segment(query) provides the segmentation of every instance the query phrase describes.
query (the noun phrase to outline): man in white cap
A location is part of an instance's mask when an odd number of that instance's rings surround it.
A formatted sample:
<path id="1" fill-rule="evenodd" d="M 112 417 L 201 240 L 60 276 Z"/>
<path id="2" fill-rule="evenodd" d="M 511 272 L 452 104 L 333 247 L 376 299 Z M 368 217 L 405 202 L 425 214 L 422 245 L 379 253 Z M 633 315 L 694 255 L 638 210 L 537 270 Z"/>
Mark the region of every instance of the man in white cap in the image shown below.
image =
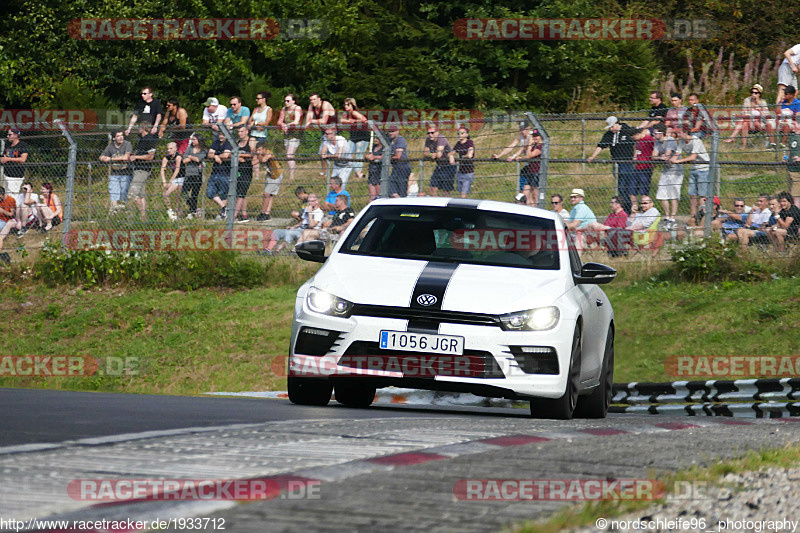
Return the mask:
<path id="1" fill-rule="evenodd" d="M 565 223 L 567 229 L 572 230 L 584 229 L 592 223 L 597 221 L 596 217 L 592 210 L 585 204 L 584 200 L 585 194 L 583 189 L 577 188 L 572 190 L 570 197 L 573 207 L 570 213 L 569 219 Z"/>
<path id="2" fill-rule="evenodd" d="M 606 130 L 592 155 L 586 160 L 592 163 L 604 148 L 610 148 L 612 162 L 617 164 L 618 176 L 618 189 L 625 211 L 630 213 L 630 199 L 635 172 L 633 159 L 636 143 L 635 135 L 641 133 L 642 129 L 632 127 L 622 122 L 615 116 L 609 116 L 606 120 Z"/>
<path id="3" fill-rule="evenodd" d="M 218 99 L 210 96 L 204 103 L 205 108 L 203 114 L 202 124 L 206 127 L 209 127 L 215 131 L 219 131 L 218 123 L 224 122 L 227 117 L 228 110 L 224 105 L 220 105 Z"/>

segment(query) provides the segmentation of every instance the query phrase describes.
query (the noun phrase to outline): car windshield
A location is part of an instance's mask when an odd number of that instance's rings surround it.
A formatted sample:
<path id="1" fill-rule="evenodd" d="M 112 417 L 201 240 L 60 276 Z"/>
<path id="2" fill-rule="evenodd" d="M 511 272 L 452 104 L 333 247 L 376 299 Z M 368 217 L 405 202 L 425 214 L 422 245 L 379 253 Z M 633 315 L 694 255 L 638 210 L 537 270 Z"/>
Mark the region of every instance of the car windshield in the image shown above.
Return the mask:
<path id="1" fill-rule="evenodd" d="M 421 206 L 372 206 L 351 232 L 339 252 L 349 254 L 409 259 L 463 263 L 549 270 L 559 270 L 559 235 L 564 233 L 555 231 L 555 220 L 524 215 L 459 207 Z"/>

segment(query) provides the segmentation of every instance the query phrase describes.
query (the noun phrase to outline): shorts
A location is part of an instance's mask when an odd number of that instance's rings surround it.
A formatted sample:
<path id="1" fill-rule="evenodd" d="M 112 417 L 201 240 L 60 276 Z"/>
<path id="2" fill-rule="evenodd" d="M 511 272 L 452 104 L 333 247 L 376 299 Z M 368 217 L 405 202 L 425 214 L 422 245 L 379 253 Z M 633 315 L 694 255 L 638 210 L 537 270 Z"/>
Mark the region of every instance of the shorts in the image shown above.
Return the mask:
<path id="1" fill-rule="evenodd" d="M 475 173 L 474 172 L 470 173 L 458 173 L 456 179 L 456 186 L 459 193 L 464 194 L 469 194 L 471 188 L 474 181 Z"/>
<path id="2" fill-rule="evenodd" d="M 283 240 L 290 244 L 292 244 L 300 238 L 303 232 L 303 228 L 291 228 L 289 229 L 277 229 L 273 232 L 273 236 L 276 241 Z"/>
<path id="3" fill-rule="evenodd" d="M 109 176 L 109 193 L 111 202 L 127 201 L 128 190 L 131 182 L 131 175 L 112 175 Z"/>
<path id="4" fill-rule="evenodd" d="M 185 176 L 180 176 L 182 177 L 177 177 L 171 180 L 170 183 L 172 185 L 176 185 L 182 187 L 184 184 L 185 180 Z"/>
<path id="5" fill-rule="evenodd" d="M 778 75 L 778 85 L 782 85 L 787 86 L 791 85 L 797 88 L 798 84 L 797 76 L 792 70 L 787 60 L 781 64 L 779 68 Z"/>
<path id="6" fill-rule="evenodd" d="M 212 174 L 208 180 L 206 197 L 210 199 L 217 197 L 224 199 L 228 197 L 229 183 L 229 176 L 226 174 Z"/>
<path id="7" fill-rule="evenodd" d="M 237 198 L 246 198 L 249 188 L 251 184 L 253 175 L 251 168 L 240 170 L 238 178 L 236 184 L 236 194 Z"/>
<path id="8" fill-rule="evenodd" d="M 430 186 L 446 191 L 452 191 L 453 189 L 456 167 L 453 165 L 437 165 L 432 174 L 430 180 Z"/>
<path id="9" fill-rule="evenodd" d="M 649 195 L 650 187 L 651 184 L 652 168 L 647 168 L 643 169 L 636 169 L 631 183 L 630 194 L 639 196 L 644 195 Z"/>
<path id="10" fill-rule="evenodd" d="M 3 220 L 0 220 L 0 231 L 4 230 L 3 229 L 7 224 L 9 222 L 14 219 L 10 219 L 8 222 Z"/>
<path id="11" fill-rule="evenodd" d="M 411 171 L 410 166 L 405 168 L 393 168 L 390 178 L 388 196 L 390 197 L 396 194 L 401 197 L 407 197 L 408 181 Z"/>
<path id="12" fill-rule="evenodd" d="M 662 172 L 660 177 L 656 194 L 656 200 L 670 200 L 679 199 L 683 180 L 683 176 L 682 172 Z"/>
<path id="13" fill-rule="evenodd" d="M 129 194 L 135 198 L 146 198 L 146 193 L 145 189 L 146 181 L 150 175 L 150 170 L 134 170 L 132 179 L 128 190 Z"/>
<path id="14" fill-rule="evenodd" d="M 19 177 L 5 176 L 6 186 L 6 191 L 7 193 L 16 195 L 20 193 L 22 185 L 24 181 L 24 177 Z"/>
<path id="15" fill-rule="evenodd" d="M 373 165 L 370 165 L 369 169 L 368 180 L 368 184 L 375 186 L 381 185 L 381 171 L 382 169 L 380 165 L 377 166 L 377 169 L 374 169 Z"/>
<path id="16" fill-rule="evenodd" d="M 293 147 L 295 149 L 292 151 L 296 151 L 300 145 L 300 138 L 290 137 L 284 138 L 284 146 L 288 153 L 289 149 Z"/>
<path id="17" fill-rule="evenodd" d="M 281 178 L 275 179 L 267 178 L 264 189 L 264 194 L 274 196 L 278 196 L 282 180 L 282 176 Z"/>
<path id="18" fill-rule="evenodd" d="M 537 172 L 533 172 L 526 166 L 520 171 L 519 182 L 519 190 L 522 191 L 526 185 L 532 188 L 538 188 L 540 180 L 540 174 Z"/>
<path id="19" fill-rule="evenodd" d="M 688 187 L 688 192 L 689 196 L 696 196 L 708 198 L 714 194 L 712 192 L 713 188 L 709 176 L 709 169 L 702 170 L 693 168 L 690 173 Z"/>

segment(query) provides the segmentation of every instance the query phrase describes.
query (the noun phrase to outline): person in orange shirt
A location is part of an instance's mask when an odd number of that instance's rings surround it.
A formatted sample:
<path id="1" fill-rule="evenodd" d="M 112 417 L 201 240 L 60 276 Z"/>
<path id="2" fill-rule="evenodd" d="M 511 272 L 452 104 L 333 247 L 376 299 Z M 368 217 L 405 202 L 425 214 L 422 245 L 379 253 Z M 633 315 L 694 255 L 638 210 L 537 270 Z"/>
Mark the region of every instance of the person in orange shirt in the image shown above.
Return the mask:
<path id="1" fill-rule="evenodd" d="M 41 201 L 37 206 L 39 221 L 45 223 L 44 231 L 49 231 L 54 225 L 58 225 L 62 222 L 63 214 L 62 205 L 59 198 L 53 191 L 52 183 L 46 182 L 41 185 L 40 196 Z"/>
<path id="2" fill-rule="evenodd" d="M 10 257 L 8 253 L 2 252 L 3 245 L 6 238 L 12 228 L 16 228 L 16 224 L 13 222 L 16 209 L 16 199 L 11 195 L 6 195 L 5 188 L 0 187 L 0 261 L 10 264 Z"/>

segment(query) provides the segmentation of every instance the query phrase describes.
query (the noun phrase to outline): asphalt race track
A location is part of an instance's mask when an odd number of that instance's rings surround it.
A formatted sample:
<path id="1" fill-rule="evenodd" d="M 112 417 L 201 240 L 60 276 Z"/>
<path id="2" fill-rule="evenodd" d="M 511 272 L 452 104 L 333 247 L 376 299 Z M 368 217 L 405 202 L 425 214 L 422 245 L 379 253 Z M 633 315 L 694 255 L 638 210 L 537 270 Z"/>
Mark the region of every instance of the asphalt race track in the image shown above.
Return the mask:
<path id="1" fill-rule="evenodd" d="M 668 471 L 740 455 L 749 448 L 777 447 L 800 439 L 798 419 L 740 419 L 615 415 L 603 420 L 547 421 L 529 419 L 526 409 L 372 407 L 358 411 L 333 404 L 326 408 L 293 406 L 286 400 L 125 395 L 0 389 L 3 410 L 0 416 L 0 519 L 60 518 L 71 520 L 165 519 L 190 516 L 214 519 L 228 531 L 496 531 L 510 524 L 543 517 L 566 503 L 559 501 L 481 501 L 458 499 L 465 480 L 510 479 L 518 480 L 591 479 L 647 479 L 653 470 Z M 269 481 L 282 490 L 263 501 L 173 501 L 103 504 L 75 497 L 68 489 L 72 480 L 152 479 L 233 480 L 254 479 Z"/>

